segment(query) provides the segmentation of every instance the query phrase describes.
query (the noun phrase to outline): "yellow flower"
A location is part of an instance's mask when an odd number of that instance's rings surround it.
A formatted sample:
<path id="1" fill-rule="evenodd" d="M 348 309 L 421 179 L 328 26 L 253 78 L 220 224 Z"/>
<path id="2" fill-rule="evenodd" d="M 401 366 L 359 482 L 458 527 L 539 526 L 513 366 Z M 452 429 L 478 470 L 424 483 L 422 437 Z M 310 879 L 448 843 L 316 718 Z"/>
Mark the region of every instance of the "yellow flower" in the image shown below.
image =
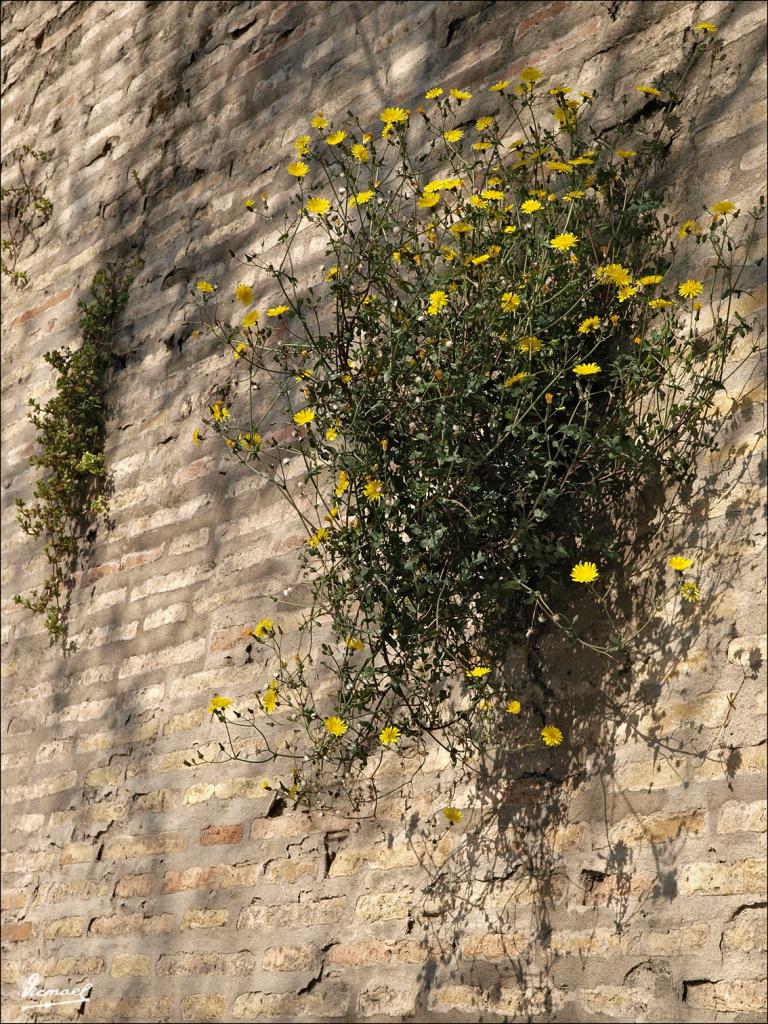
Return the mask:
<path id="1" fill-rule="evenodd" d="M 215 287 L 210 282 L 203 280 L 197 282 L 196 286 L 199 291 L 203 293 L 212 293 L 215 291 Z"/>
<path id="2" fill-rule="evenodd" d="M 516 232 L 518 230 L 517 229 L 516 225 L 510 225 L 504 228 L 504 233 L 508 234 L 512 234 Z"/>
<path id="3" fill-rule="evenodd" d="M 464 135 L 464 131 L 460 129 L 453 129 L 443 133 L 443 137 L 447 142 L 452 143 L 460 141 Z"/>
<path id="4" fill-rule="evenodd" d="M 550 405 L 552 404 L 554 397 L 553 393 L 549 392 L 546 392 L 544 397 L 547 404 Z"/>
<path id="5" fill-rule="evenodd" d="M 327 528 L 321 527 L 307 539 L 307 543 L 310 548 L 315 549 L 323 542 L 327 539 L 329 532 Z"/>
<path id="6" fill-rule="evenodd" d="M 570 233 L 563 233 L 556 236 L 552 239 L 549 242 L 550 247 L 558 251 L 565 251 L 574 247 L 578 241 L 578 237 Z"/>
<path id="7" fill-rule="evenodd" d="M 492 125 L 494 120 L 492 116 L 485 116 L 478 119 L 475 123 L 475 127 L 477 131 L 484 131 Z"/>
<path id="8" fill-rule="evenodd" d="M 639 291 L 638 287 L 630 285 L 622 287 L 618 289 L 618 300 L 622 303 L 635 295 Z"/>
<path id="9" fill-rule="evenodd" d="M 462 234 L 470 232 L 473 230 L 471 226 L 465 222 L 459 221 L 450 226 L 449 230 L 457 237 Z"/>
<path id="10" fill-rule="evenodd" d="M 244 201 L 244 205 L 247 209 L 252 210 L 255 208 L 255 200 L 251 198 Z"/>
<path id="11" fill-rule="evenodd" d="M 269 308 L 267 311 L 267 316 L 272 317 L 276 317 L 280 316 L 289 311 L 290 307 L 287 305 L 281 305 Z"/>
<path id="12" fill-rule="evenodd" d="M 349 205 L 354 207 L 363 205 L 368 202 L 373 198 L 374 198 L 375 192 L 371 190 L 367 190 L 357 193 L 356 195 L 349 197 Z"/>
<path id="13" fill-rule="evenodd" d="M 471 148 L 475 151 L 479 152 L 483 152 L 491 148 L 491 143 L 487 142 L 477 142 L 472 144 Z"/>
<path id="14" fill-rule="evenodd" d="M 686 581 L 681 584 L 680 591 L 680 596 L 686 601 L 694 603 L 700 601 L 701 595 L 700 591 L 696 583 L 692 581 Z"/>
<path id="15" fill-rule="evenodd" d="M 232 701 L 230 699 L 216 695 L 211 700 L 208 707 L 208 713 L 211 714 L 219 710 L 223 710 L 232 705 Z"/>
<path id="16" fill-rule="evenodd" d="M 571 166 L 577 166 L 590 165 L 594 164 L 594 160 L 588 157 L 584 156 L 579 156 L 568 161 Z"/>
<path id="17" fill-rule="evenodd" d="M 195 447 L 199 446 L 201 439 L 199 428 L 196 428 L 193 433 L 192 440 Z"/>
<path id="18" fill-rule="evenodd" d="M 536 200 L 530 199 L 523 202 L 520 206 L 521 211 L 527 214 L 531 214 L 543 208 L 543 204 Z"/>
<path id="19" fill-rule="evenodd" d="M 313 197 L 308 200 L 305 208 L 308 213 L 322 215 L 326 213 L 330 208 L 330 202 L 328 199 L 321 197 Z"/>
<path id="20" fill-rule="evenodd" d="M 369 158 L 369 152 L 366 146 L 359 143 L 354 143 L 351 148 L 351 153 L 355 159 L 362 163 L 368 162 Z"/>
<path id="21" fill-rule="evenodd" d="M 718 30 L 717 26 L 711 22 L 699 22 L 694 27 L 694 31 L 701 31 L 706 32 L 712 34 L 716 33 Z"/>
<path id="22" fill-rule="evenodd" d="M 501 308 L 506 312 L 514 312 L 520 306 L 521 300 L 518 294 L 510 291 L 502 294 L 500 302 Z"/>
<path id="23" fill-rule="evenodd" d="M 381 113 L 380 118 L 385 124 L 406 123 L 409 117 L 409 111 L 401 107 L 387 107 Z"/>
<path id="24" fill-rule="evenodd" d="M 466 672 L 466 676 L 469 678 L 481 678 L 487 675 L 492 671 L 491 667 L 485 666 L 477 666 Z"/>
<path id="25" fill-rule="evenodd" d="M 595 563 L 591 562 L 578 562 L 572 567 L 571 574 L 571 580 L 578 583 L 590 583 L 597 579 L 599 574 Z"/>
<path id="26" fill-rule="evenodd" d="M 236 298 L 244 305 L 249 305 L 253 302 L 254 296 L 252 288 L 250 286 L 240 283 L 236 289 Z"/>
<path id="27" fill-rule="evenodd" d="M 246 343 L 242 341 L 238 343 L 233 351 L 233 359 L 238 360 L 248 351 L 248 347 Z"/>
<path id="28" fill-rule="evenodd" d="M 517 383 L 529 376 L 528 372 L 523 371 L 505 379 L 502 386 L 505 388 L 512 386 Z"/>
<path id="29" fill-rule="evenodd" d="M 500 201 L 504 199 L 504 192 L 497 189 L 483 189 L 480 194 L 482 198 L 492 201 Z"/>
<path id="30" fill-rule="evenodd" d="M 725 216 L 733 212 L 737 209 L 734 203 L 727 201 L 722 201 L 713 205 L 710 209 L 711 214 L 716 217 Z"/>
<path id="31" fill-rule="evenodd" d="M 310 408 L 305 408 L 305 409 L 298 411 L 293 418 L 298 425 L 305 425 L 313 421 L 315 417 L 315 411 Z"/>
<path id="32" fill-rule="evenodd" d="M 257 450 L 260 448 L 262 441 L 261 435 L 256 432 L 252 432 L 251 434 L 241 433 L 238 439 L 243 448 Z"/>
<path id="33" fill-rule="evenodd" d="M 332 735 L 337 737 L 345 734 L 348 729 L 348 725 L 343 718 L 336 716 L 331 716 L 324 719 L 323 723 L 327 731 Z"/>
<path id="34" fill-rule="evenodd" d="M 274 632 L 274 624 L 272 620 L 265 617 L 257 623 L 257 625 L 246 631 L 246 635 L 251 635 L 258 639 L 262 639 L 266 634 L 270 634 Z"/>
<path id="35" fill-rule="evenodd" d="M 380 742 L 385 746 L 398 744 L 397 743 L 400 737 L 400 729 L 396 726 L 389 726 L 380 731 L 379 738 Z"/>
<path id="36" fill-rule="evenodd" d="M 578 329 L 578 332 L 582 334 L 586 334 L 599 328 L 600 324 L 600 319 L 596 316 L 590 317 L 583 320 Z"/>
<path id="37" fill-rule="evenodd" d="M 661 96 L 661 91 L 655 87 L 644 85 L 638 85 L 634 87 L 638 91 L 645 94 L 653 96 Z"/>
<path id="38" fill-rule="evenodd" d="M 616 154 L 619 158 L 627 160 L 637 156 L 637 152 L 633 150 L 621 149 L 616 151 Z"/>
<path id="39" fill-rule="evenodd" d="M 381 500 L 383 493 L 383 485 L 381 480 L 372 478 L 368 476 L 366 479 L 366 483 L 363 488 L 363 494 L 370 502 L 377 502 Z"/>
<path id="40" fill-rule="evenodd" d="M 346 131 L 338 130 L 326 136 L 326 143 L 331 146 L 335 146 L 341 143 L 346 137 Z"/>
<path id="41" fill-rule="evenodd" d="M 272 785 L 270 780 L 265 778 L 260 783 L 260 788 L 267 790 L 272 790 Z"/>
<path id="42" fill-rule="evenodd" d="M 452 824 L 458 824 L 462 818 L 462 811 L 452 806 L 443 809 L 443 813 L 447 820 Z"/>
<path id="43" fill-rule="evenodd" d="M 291 800 L 295 800 L 298 795 L 300 787 L 298 781 L 292 785 L 292 786 L 288 792 L 288 798 Z"/>
<path id="44" fill-rule="evenodd" d="M 488 203 L 479 197 L 477 196 L 471 196 L 468 204 L 474 208 L 481 209 L 485 209 L 488 207 Z"/>
<path id="45" fill-rule="evenodd" d="M 243 328 L 249 329 L 257 323 L 259 315 L 260 315 L 258 310 L 251 310 L 244 317 L 242 323 Z"/>
<path id="46" fill-rule="evenodd" d="M 663 275 L 645 275 L 639 279 L 639 284 L 646 286 L 655 285 L 661 283 L 663 280 Z"/>
<path id="47" fill-rule="evenodd" d="M 679 295 L 684 298 L 694 298 L 702 292 L 703 288 L 703 283 L 695 279 L 688 279 L 679 286 L 678 291 Z"/>
<path id="48" fill-rule="evenodd" d="M 277 691 L 270 687 L 261 699 L 262 706 L 267 713 L 273 713 L 277 707 L 279 702 Z"/>
<path id="49" fill-rule="evenodd" d="M 423 191 L 425 193 L 439 192 L 445 190 L 458 189 L 462 187 L 462 180 L 458 177 L 443 179 L 433 179 L 424 186 Z"/>
<path id="50" fill-rule="evenodd" d="M 319 130 L 321 130 L 327 127 L 329 123 L 322 113 L 318 113 L 311 121 L 311 126 Z"/>
<path id="51" fill-rule="evenodd" d="M 496 92 L 501 92 L 511 84 L 509 80 L 500 80 L 493 85 L 489 87 L 489 91 Z"/>
<path id="52" fill-rule="evenodd" d="M 519 714 L 521 710 L 521 705 L 520 701 L 516 700 L 510 700 L 507 704 L 505 709 L 507 713 L 515 715 Z"/>
<path id="53" fill-rule="evenodd" d="M 692 565 L 692 560 L 686 557 L 676 555 L 669 559 L 668 564 L 673 570 L 682 572 Z"/>
<path id="54" fill-rule="evenodd" d="M 524 82 L 533 83 L 539 80 L 543 77 L 543 73 L 536 67 L 529 66 L 524 68 L 520 73 L 520 80 Z"/>
<path id="55" fill-rule="evenodd" d="M 420 208 L 433 208 L 440 200 L 440 193 L 436 192 L 424 194 L 417 201 L 417 206 Z"/>
<path id="56" fill-rule="evenodd" d="M 346 648 L 353 651 L 358 651 L 364 649 L 366 643 L 356 638 L 348 638 L 345 642 Z"/>
<path id="57" fill-rule="evenodd" d="M 584 376 L 593 375 L 601 372 L 601 367 L 595 363 L 580 363 L 573 368 L 574 373 L 580 376 Z"/>
<path id="58" fill-rule="evenodd" d="M 482 254 L 475 257 L 472 257 L 470 262 L 475 266 L 480 265 L 486 262 L 490 259 L 490 255 L 488 253 Z"/>
<path id="59" fill-rule="evenodd" d="M 655 309 L 666 308 L 674 305 L 674 302 L 670 300 L 662 298 L 656 298 L 649 301 L 649 307 Z"/>
<path id="60" fill-rule="evenodd" d="M 543 741 L 547 746 L 559 746 L 563 741 L 563 735 L 561 731 L 557 726 L 548 725 L 543 727 L 540 734 Z"/>
<path id="61" fill-rule="evenodd" d="M 613 284 L 617 287 L 624 287 L 630 285 L 632 280 L 630 272 L 625 268 L 619 264 L 611 263 L 599 268 L 595 271 L 595 275 L 600 283 L 609 283 Z"/>
<path id="62" fill-rule="evenodd" d="M 335 441 L 338 435 L 338 426 L 332 426 L 327 429 L 324 436 L 327 441 L 331 442 Z"/>
<path id="63" fill-rule="evenodd" d="M 335 494 L 337 497 L 341 497 L 350 486 L 349 476 L 345 470 L 341 470 L 339 474 Z"/>
<path id="64" fill-rule="evenodd" d="M 454 88 L 450 89 L 450 94 L 455 100 L 462 101 L 469 100 L 472 98 L 472 94 L 465 90 L 461 90 Z"/>
<path id="65" fill-rule="evenodd" d="M 560 161 L 547 161 L 546 166 L 550 169 L 560 173 L 570 172 L 572 169 L 569 165 Z"/>
<path id="66" fill-rule="evenodd" d="M 293 143 L 297 151 L 301 151 L 306 150 L 311 140 L 310 135 L 304 134 L 295 139 Z"/>
<path id="67" fill-rule="evenodd" d="M 309 166 L 302 161 L 297 161 L 290 163 L 287 167 L 287 172 L 294 177 L 300 178 L 309 173 Z"/>
<path id="68" fill-rule="evenodd" d="M 534 354 L 540 351 L 543 344 L 542 340 L 535 336 L 526 336 L 521 339 L 519 345 L 521 351 Z"/>
<path id="69" fill-rule="evenodd" d="M 443 93 L 443 89 L 439 87 L 435 87 L 428 90 L 425 94 L 425 99 L 430 100 L 439 98 Z"/>
<path id="70" fill-rule="evenodd" d="M 330 281 L 337 276 L 339 267 L 335 266 L 330 268 L 327 272 L 325 276 L 325 281 Z"/>
<path id="71" fill-rule="evenodd" d="M 683 240 L 689 234 L 701 234 L 701 229 L 697 222 L 691 219 L 682 222 L 678 231 L 678 237 Z"/>
<path id="72" fill-rule="evenodd" d="M 228 408 L 220 401 L 216 401 L 210 408 L 215 422 L 223 422 L 231 417 Z"/>
<path id="73" fill-rule="evenodd" d="M 429 305 L 427 309 L 427 314 L 431 316 L 437 315 L 448 303 L 448 297 L 446 292 L 441 290 L 430 292 Z"/>

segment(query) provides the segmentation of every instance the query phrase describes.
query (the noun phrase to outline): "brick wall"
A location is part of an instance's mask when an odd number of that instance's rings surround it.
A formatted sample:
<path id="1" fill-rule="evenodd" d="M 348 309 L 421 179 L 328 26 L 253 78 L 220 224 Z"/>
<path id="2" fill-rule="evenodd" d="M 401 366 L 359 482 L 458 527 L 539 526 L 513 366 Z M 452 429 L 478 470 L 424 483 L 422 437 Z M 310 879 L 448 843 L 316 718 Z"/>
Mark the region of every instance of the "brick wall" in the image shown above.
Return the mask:
<path id="1" fill-rule="evenodd" d="M 415 107 L 430 85 L 482 87 L 529 64 L 608 101 L 680 60 L 683 30 L 702 18 L 718 23 L 723 49 L 697 69 L 670 175 L 672 207 L 679 214 L 725 197 L 748 206 L 764 186 L 765 12 L 762 3 L 222 2 L 45 2 L 3 4 L 3 158 L 22 143 L 54 150 L 53 217 L 27 262 L 32 284 L 20 294 L 3 287 L 3 872 L 4 1020 L 38 1019 L 22 1008 L 20 981 L 37 971 L 48 986 L 94 985 L 83 1017 L 98 1021 L 261 1020 L 557 1020 L 756 1021 L 765 1019 L 765 525 L 756 509 L 765 473 L 764 380 L 746 345 L 735 354 L 721 451 L 704 459 L 692 513 L 676 540 L 700 564 L 704 602 L 684 619 L 662 622 L 631 707 L 616 721 L 573 721 L 572 748 L 524 775 L 499 761 L 456 797 L 471 810 L 453 831 L 433 815 L 446 801 L 446 765 L 435 755 L 406 796 L 383 800 L 376 821 L 285 810 L 248 766 L 184 768 L 194 744 L 217 736 L 204 711 L 212 692 L 244 696 L 259 685 L 263 666 L 245 650 L 241 634 L 275 596 L 277 614 L 293 615 L 283 593 L 297 583 L 296 532 L 275 495 L 244 477 L 211 441 L 194 450 L 191 430 L 224 365 L 212 343 L 189 336 L 190 284 L 203 275 L 229 291 L 241 276 L 228 255 L 257 238 L 242 200 L 265 190 L 279 209 L 286 151 L 314 112 L 375 114 L 388 102 Z M 114 531 L 100 531 L 89 549 L 70 619 L 79 650 L 68 658 L 48 645 L 40 620 L 10 602 L 44 578 L 40 546 L 16 527 L 12 499 L 32 493 L 33 429 L 24 417 L 26 399 L 51 393 L 42 352 L 76 340 L 77 301 L 104 260 L 134 247 L 146 260 L 118 335 L 124 365 L 110 380 L 109 463 L 115 475 Z M 765 286 L 738 307 L 763 331 Z M 587 688 L 584 677 L 561 672 L 561 687 Z M 484 813 L 491 797 L 503 810 Z"/>

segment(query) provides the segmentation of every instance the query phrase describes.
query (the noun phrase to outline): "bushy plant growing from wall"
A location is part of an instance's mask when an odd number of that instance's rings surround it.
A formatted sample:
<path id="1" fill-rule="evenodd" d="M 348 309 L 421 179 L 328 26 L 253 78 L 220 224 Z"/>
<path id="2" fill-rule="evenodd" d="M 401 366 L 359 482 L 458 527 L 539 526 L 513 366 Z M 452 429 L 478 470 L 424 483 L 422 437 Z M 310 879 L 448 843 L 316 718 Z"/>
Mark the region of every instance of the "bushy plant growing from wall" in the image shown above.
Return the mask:
<path id="1" fill-rule="evenodd" d="M 248 398 L 215 400 L 194 442 L 211 430 L 225 441 L 234 458 L 281 489 L 307 531 L 303 560 L 313 599 L 295 651 L 268 612 L 248 633 L 274 653 L 256 708 L 237 707 L 217 694 L 210 709 L 228 729 L 222 754 L 293 768 L 284 787 L 292 798 L 313 800 L 331 775 L 358 797 L 369 792 L 387 750 L 419 760 L 432 742 L 444 747 L 453 763 L 471 767 L 480 752 L 568 742 L 568 722 L 533 720 L 527 713 L 526 684 L 504 670 L 509 644 L 531 644 L 541 619 L 560 630 L 574 649 L 588 648 L 622 667 L 641 626 L 618 613 L 614 596 L 626 586 L 626 562 L 643 497 L 653 488 L 667 495 L 667 512 L 694 477 L 697 455 L 716 446 L 717 421 L 709 414 L 735 340 L 747 328 L 731 305 L 739 290 L 762 205 L 745 216 L 724 196 L 682 225 L 672 222 L 653 183 L 680 123 L 675 116 L 686 74 L 714 27 L 698 26 L 687 69 L 675 79 L 636 84 L 648 109 L 599 134 L 589 127 L 594 94 L 578 93 L 527 66 L 516 80 L 493 83 L 481 105 L 468 90 L 431 88 L 417 111 L 387 106 L 375 131 L 350 114 L 340 125 L 317 113 L 284 169 L 297 183 L 279 239 L 280 262 L 247 252 L 242 264 L 270 280 L 274 290 L 263 313 L 254 309 L 255 277 L 224 298 L 208 280 L 196 284 L 202 321 L 230 352 Z M 696 567 L 684 552 L 672 552 L 656 571 L 668 573 L 665 600 L 700 601 Z M 309 282 L 294 268 L 295 255 L 310 235 L 325 242 L 326 263 L 321 281 Z M 706 255 L 710 270 L 699 279 L 686 268 Z M 239 745 L 243 727 L 257 730 L 246 755 Z M 269 727 L 287 719 L 298 728 L 290 737 Z"/>

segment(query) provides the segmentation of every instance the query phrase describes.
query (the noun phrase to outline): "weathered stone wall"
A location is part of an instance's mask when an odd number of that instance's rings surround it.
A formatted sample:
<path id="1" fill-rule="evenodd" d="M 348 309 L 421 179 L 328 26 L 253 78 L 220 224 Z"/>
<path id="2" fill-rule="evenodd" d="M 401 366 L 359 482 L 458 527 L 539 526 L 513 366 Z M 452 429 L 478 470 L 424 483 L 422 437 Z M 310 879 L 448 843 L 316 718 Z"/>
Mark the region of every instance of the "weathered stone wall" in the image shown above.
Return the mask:
<path id="1" fill-rule="evenodd" d="M 415 107 L 431 85 L 483 88 L 528 64 L 610 101 L 661 71 L 679 62 L 684 31 L 702 18 L 716 22 L 723 48 L 696 71 L 673 161 L 671 200 L 678 214 L 724 198 L 749 206 L 764 185 L 765 9 L 761 2 L 217 2 L 4 2 L 3 158 L 23 143 L 54 150 L 53 217 L 27 261 L 32 284 L 19 294 L 3 286 L 3 683 L 4 1020 L 61 1019 L 70 1011 L 24 1012 L 19 982 L 36 971 L 48 987 L 93 982 L 85 1020 L 557 1020 L 754 1021 L 765 1020 L 765 526 L 757 510 L 765 470 L 762 375 L 740 352 L 728 388 L 722 451 L 705 458 L 693 518 L 676 540 L 701 566 L 702 605 L 669 625 L 661 660 L 648 667 L 644 699 L 579 763 L 582 782 L 543 804 L 539 779 L 490 776 L 488 789 L 509 785 L 506 809 L 499 823 L 470 814 L 452 831 L 433 816 L 443 805 L 444 766 L 436 758 L 407 798 L 384 801 L 375 823 L 282 810 L 248 766 L 184 768 L 194 743 L 216 736 L 204 710 L 212 692 L 245 695 L 261 683 L 262 666 L 244 650 L 243 629 L 269 610 L 263 600 L 295 584 L 297 533 L 276 496 L 241 474 L 211 440 L 195 451 L 190 436 L 223 363 L 212 343 L 189 336 L 190 285 L 202 275 L 229 291 L 241 276 L 228 255 L 256 237 L 242 200 L 263 191 L 280 207 L 286 153 L 313 113 L 343 114 L 349 106 L 373 120 L 387 102 Z M 117 338 L 124 365 L 111 379 L 108 453 L 116 484 L 113 532 L 98 531 L 74 597 L 70 626 L 79 650 L 67 658 L 48 644 L 39 619 L 11 604 L 45 575 L 40 546 L 16 527 L 12 499 L 31 494 L 34 430 L 25 418 L 25 399 L 51 393 L 43 351 L 77 341 L 77 300 L 106 259 L 134 248 L 146 259 Z M 739 303 L 761 333 L 765 288 Z M 674 754 L 680 740 L 703 752 L 699 758 Z"/>

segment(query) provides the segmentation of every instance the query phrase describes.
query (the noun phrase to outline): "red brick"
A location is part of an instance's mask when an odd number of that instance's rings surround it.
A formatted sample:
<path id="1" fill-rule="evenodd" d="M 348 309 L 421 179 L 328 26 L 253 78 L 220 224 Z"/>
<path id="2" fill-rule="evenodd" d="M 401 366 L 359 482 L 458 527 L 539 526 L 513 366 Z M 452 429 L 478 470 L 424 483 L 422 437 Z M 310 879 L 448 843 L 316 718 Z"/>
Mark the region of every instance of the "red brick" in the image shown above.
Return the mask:
<path id="1" fill-rule="evenodd" d="M 33 927 L 32 922 L 25 922 L 21 923 L 15 923 L 3 925 L 2 930 L 2 937 L 3 941 L 13 942 L 24 941 L 32 937 L 33 933 Z"/>
<path id="2" fill-rule="evenodd" d="M 235 824 L 237 825 L 219 826 L 210 825 L 201 832 L 200 841 L 201 845 L 234 844 L 240 842 L 243 836 L 244 828 L 244 824 Z"/>
<path id="3" fill-rule="evenodd" d="M 11 323 L 11 328 L 24 323 L 50 308 L 58 304 L 67 300 L 72 293 L 73 288 L 69 288 L 54 295 L 37 306 L 28 310 L 14 319 Z"/>

